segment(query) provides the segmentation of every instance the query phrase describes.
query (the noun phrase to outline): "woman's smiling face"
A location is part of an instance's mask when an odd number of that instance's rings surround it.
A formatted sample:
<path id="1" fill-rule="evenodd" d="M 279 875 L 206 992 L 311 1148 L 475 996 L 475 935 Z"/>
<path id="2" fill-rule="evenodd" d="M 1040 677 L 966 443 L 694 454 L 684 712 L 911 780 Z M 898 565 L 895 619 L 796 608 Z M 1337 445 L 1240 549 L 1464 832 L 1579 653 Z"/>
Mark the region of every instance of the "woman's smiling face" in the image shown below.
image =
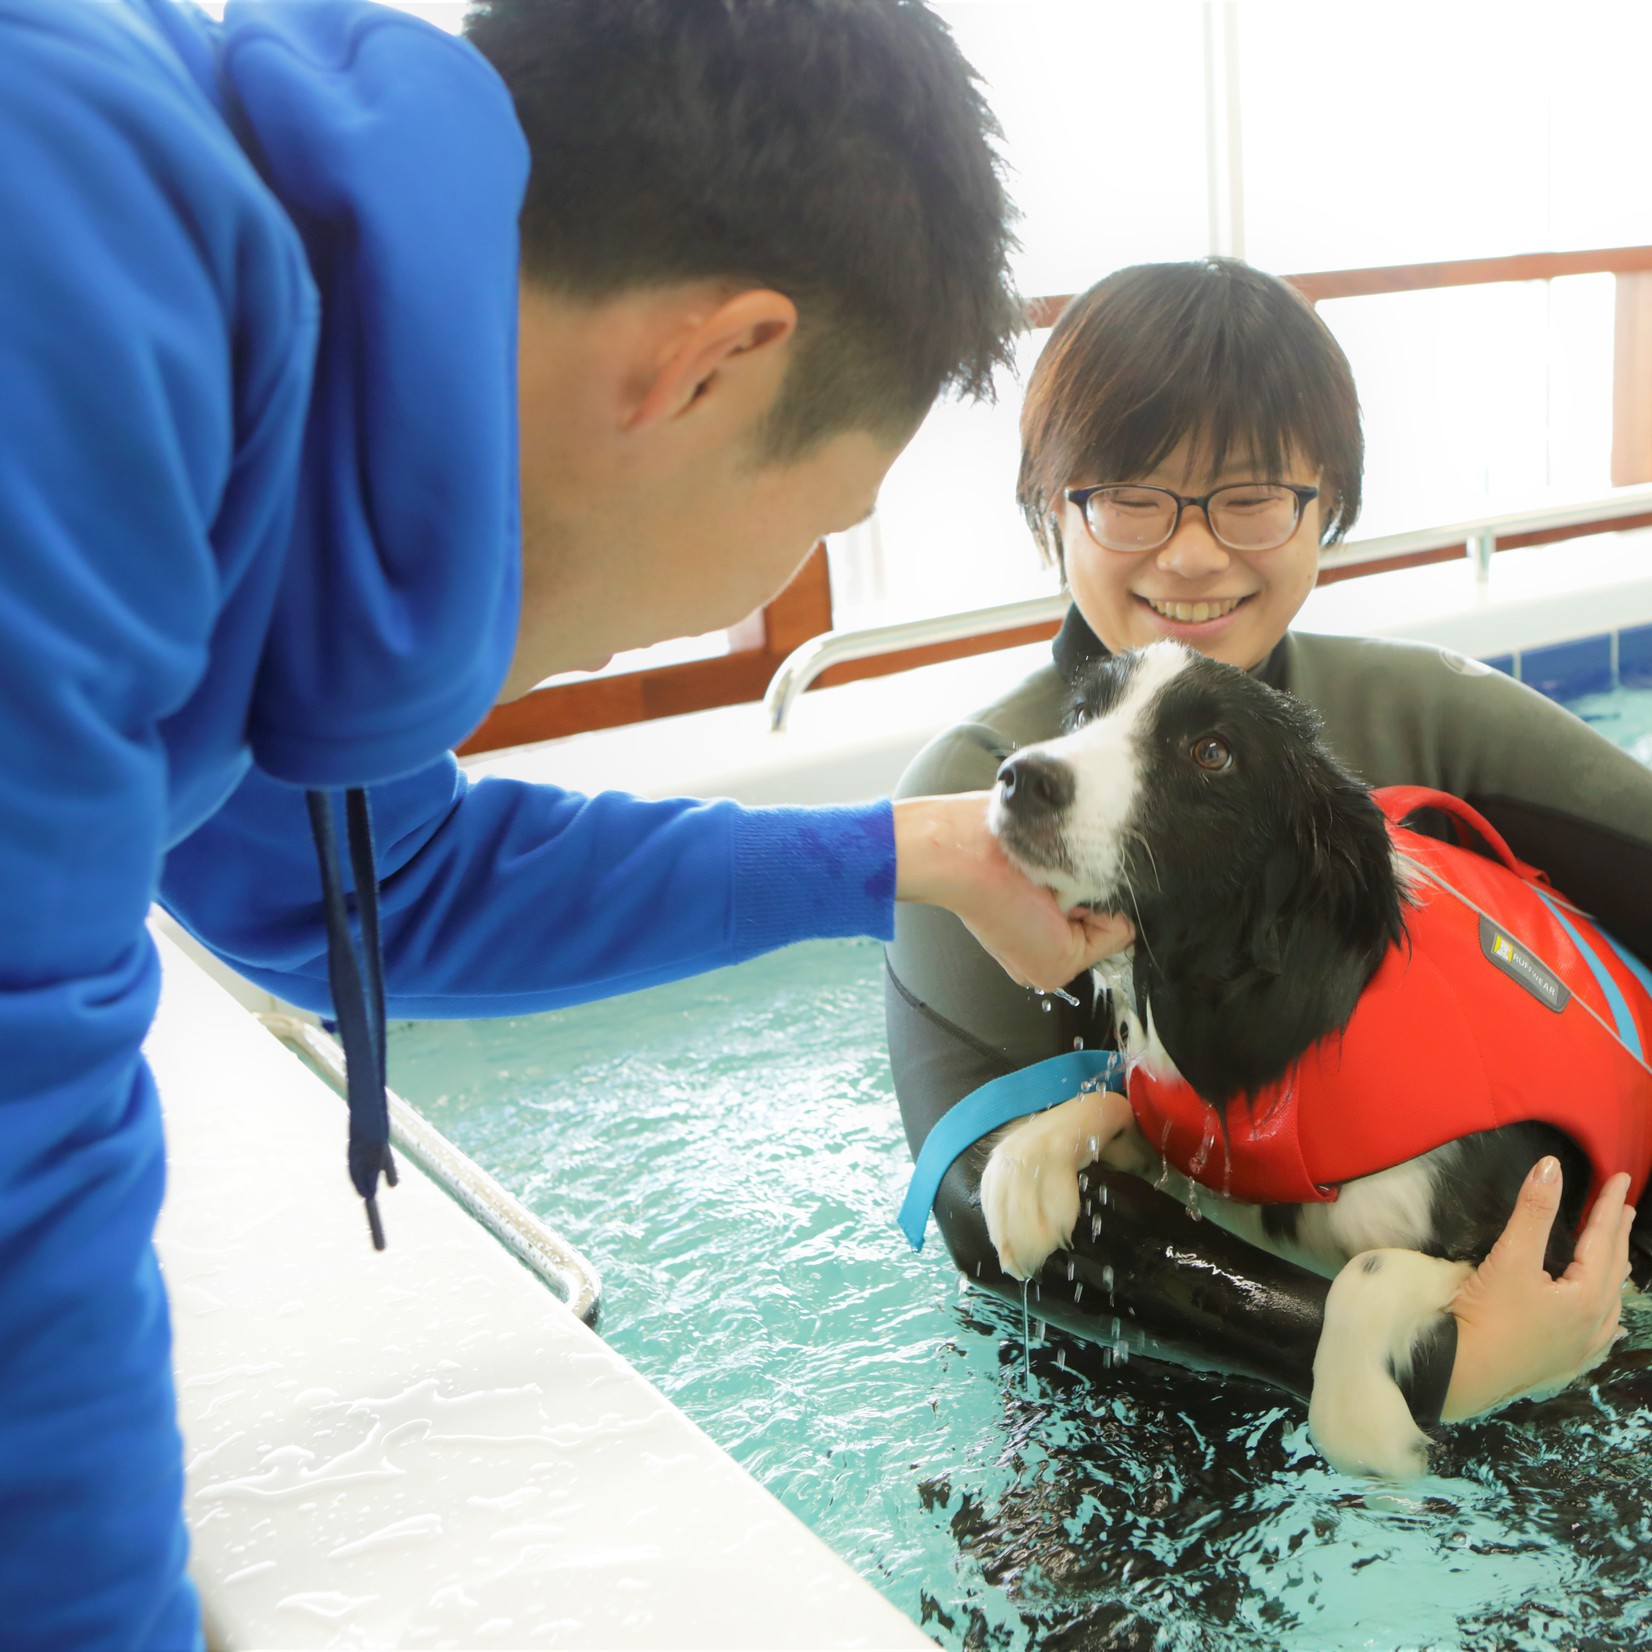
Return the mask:
<path id="1" fill-rule="evenodd" d="M 1318 572 L 1321 514 L 1317 498 L 1306 505 L 1288 542 L 1268 551 L 1233 551 L 1214 539 L 1202 508 L 1186 507 L 1173 537 L 1153 552 L 1123 553 L 1102 547 L 1091 537 L 1080 508 L 1065 501 L 1062 534 L 1067 582 L 1081 615 L 1110 652 L 1119 652 L 1171 637 L 1212 657 L 1248 670 L 1262 662 L 1280 640 L 1314 584 Z M 1284 476 L 1263 478 L 1243 455 L 1226 461 L 1217 475 L 1202 471 L 1195 444 L 1183 440 L 1150 473 L 1141 476 L 1075 478 L 1073 486 L 1122 482 L 1162 487 L 1183 495 L 1201 496 L 1223 485 L 1263 479 L 1317 487 L 1319 479 L 1294 452 Z"/>

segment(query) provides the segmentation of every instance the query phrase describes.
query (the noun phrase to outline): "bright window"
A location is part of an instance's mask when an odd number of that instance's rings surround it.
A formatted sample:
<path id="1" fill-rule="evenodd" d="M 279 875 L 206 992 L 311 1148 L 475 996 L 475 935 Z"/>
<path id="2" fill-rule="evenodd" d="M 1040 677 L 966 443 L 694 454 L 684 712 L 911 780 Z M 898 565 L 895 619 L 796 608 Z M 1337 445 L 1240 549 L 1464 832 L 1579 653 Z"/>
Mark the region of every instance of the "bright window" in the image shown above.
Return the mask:
<path id="1" fill-rule="evenodd" d="M 1426 4 L 1416 0 L 1277 0 L 1246 5 L 1075 3 L 1059 0 L 942 0 L 938 7 L 991 90 L 1024 219 L 1018 275 L 1029 297 L 1071 292 L 1128 263 L 1239 249 L 1261 267 L 1283 273 L 1652 243 L 1652 188 L 1645 185 L 1645 64 L 1652 59 L 1652 7 L 1621 2 L 1569 8 L 1523 0 Z M 1362 533 L 1369 537 L 1609 486 L 1613 278 L 1587 277 L 1324 302 L 1320 312 L 1350 355 L 1365 412 L 1368 462 Z M 993 410 L 939 407 L 891 474 L 877 518 L 833 547 L 834 598 L 843 624 L 993 603 L 1049 588 L 1012 505 L 1019 389 L 1009 381 Z"/>

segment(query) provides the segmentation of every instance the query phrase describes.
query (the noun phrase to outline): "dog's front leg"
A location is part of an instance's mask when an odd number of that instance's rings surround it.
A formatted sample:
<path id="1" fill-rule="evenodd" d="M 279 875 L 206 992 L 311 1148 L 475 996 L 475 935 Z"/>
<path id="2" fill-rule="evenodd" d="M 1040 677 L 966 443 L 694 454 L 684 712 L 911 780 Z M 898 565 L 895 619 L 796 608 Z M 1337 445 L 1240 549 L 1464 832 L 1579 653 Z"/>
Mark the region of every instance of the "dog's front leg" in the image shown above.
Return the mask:
<path id="1" fill-rule="evenodd" d="M 1149 1153 L 1136 1128 L 1128 1099 L 1111 1091 L 1086 1092 L 1004 1128 L 996 1140 L 981 1179 L 981 1199 L 989 1234 L 1005 1272 L 1018 1279 L 1031 1279 L 1051 1253 L 1070 1241 L 1080 1208 L 1079 1171 L 1102 1158 L 1120 1168 L 1138 1170 Z"/>
<path id="2" fill-rule="evenodd" d="M 1317 1448 L 1338 1471 L 1406 1479 L 1426 1473 L 1428 1437 L 1418 1425 L 1400 1385 L 1409 1379 L 1413 1361 L 1432 1338 L 1449 1329 L 1449 1306 L 1473 1269 L 1467 1263 L 1447 1261 L 1410 1250 L 1380 1249 L 1356 1255 L 1340 1270 L 1330 1287 L 1315 1359 L 1308 1428 Z"/>

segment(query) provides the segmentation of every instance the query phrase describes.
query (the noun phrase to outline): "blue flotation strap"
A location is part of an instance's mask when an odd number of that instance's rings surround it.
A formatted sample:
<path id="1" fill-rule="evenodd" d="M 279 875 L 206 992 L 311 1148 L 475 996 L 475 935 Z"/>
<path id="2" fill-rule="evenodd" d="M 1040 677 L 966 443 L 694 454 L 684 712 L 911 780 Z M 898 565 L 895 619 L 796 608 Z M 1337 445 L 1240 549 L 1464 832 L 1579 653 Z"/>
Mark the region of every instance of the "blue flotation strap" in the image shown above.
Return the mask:
<path id="1" fill-rule="evenodd" d="M 922 1250 L 927 1221 L 941 1182 L 953 1162 L 968 1148 L 994 1130 L 1018 1118 L 1047 1109 L 1071 1098 L 1083 1088 L 1095 1089 L 1118 1078 L 1123 1062 L 1117 1051 L 1075 1050 L 1002 1076 L 983 1085 L 960 1100 L 934 1125 L 921 1148 L 897 1221 L 914 1250 Z"/>
<path id="2" fill-rule="evenodd" d="M 1618 1039 L 1638 1061 L 1646 1062 L 1635 1021 L 1621 990 L 1600 959 L 1577 928 L 1571 923 L 1561 905 L 1542 889 L 1534 887 L 1536 893 L 1563 928 L 1586 963 L 1606 999 L 1615 1023 Z M 1597 924 L 1596 931 L 1646 990 L 1652 994 L 1652 974 L 1645 965 Z"/>

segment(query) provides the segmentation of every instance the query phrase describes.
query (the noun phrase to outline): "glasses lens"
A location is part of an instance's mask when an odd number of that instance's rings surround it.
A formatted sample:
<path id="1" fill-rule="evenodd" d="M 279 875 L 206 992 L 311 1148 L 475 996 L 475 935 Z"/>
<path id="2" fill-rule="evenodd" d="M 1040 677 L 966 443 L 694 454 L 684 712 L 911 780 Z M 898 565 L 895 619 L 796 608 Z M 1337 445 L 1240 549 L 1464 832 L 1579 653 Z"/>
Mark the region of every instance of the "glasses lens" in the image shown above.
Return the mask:
<path id="1" fill-rule="evenodd" d="M 1209 507 L 1211 530 L 1219 540 L 1231 548 L 1242 550 L 1269 550 L 1283 545 L 1295 531 L 1300 512 L 1298 497 L 1287 487 L 1261 484 L 1243 484 L 1220 490 L 1211 496 Z"/>
<path id="2" fill-rule="evenodd" d="M 1087 525 L 1098 542 L 1109 549 L 1126 552 L 1150 550 L 1165 542 L 1171 534 L 1176 510 L 1174 499 L 1162 490 L 1144 487 L 1117 486 L 1102 488 L 1090 495 L 1086 507 Z"/>

